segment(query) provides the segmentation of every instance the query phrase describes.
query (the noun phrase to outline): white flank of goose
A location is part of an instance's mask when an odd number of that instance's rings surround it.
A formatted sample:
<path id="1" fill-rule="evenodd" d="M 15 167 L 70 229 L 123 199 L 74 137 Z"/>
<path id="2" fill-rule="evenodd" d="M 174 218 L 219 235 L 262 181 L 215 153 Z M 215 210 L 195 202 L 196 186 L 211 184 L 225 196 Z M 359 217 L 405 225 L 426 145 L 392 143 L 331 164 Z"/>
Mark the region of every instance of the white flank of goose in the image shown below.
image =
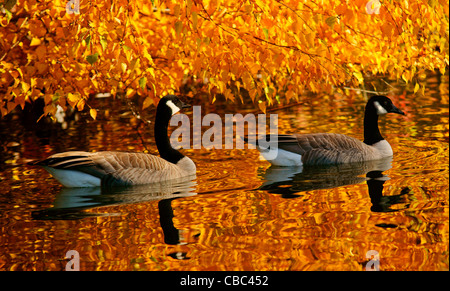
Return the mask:
<path id="1" fill-rule="evenodd" d="M 394 155 L 390 145 L 381 135 L 378 125 L 378 116 L 390 113 L 394 113 L 405 115 L 401 110 L 396 107 L 388 97 L 384 96 L 373 96 L 368 101 L 365 108 L 364 123 L 364 142 L 359 140 L 342 134 L 330 133 L 299 134 L 287 135 L 279 135 L 275 138 L 268 136 L 263 137 L 258 140 L 256 145 L 262 156 L 275 166 L 288 166 L 317 165 L 336 164 L 358 162 L 381 159 Z M 278 141 L 271 143 L 266 141 Z"/>
<path id="2" fill-rule="evenodd" d="M 167 133 L 168 125 L 172 115 L 189 106 L 173 95 L 167 95 L 161 99 L 157 107 L 155 122 L 155 138 L 160 157 L 143 153 L 116 152 L 112 151 L 94 152 L 72 151 L 55 154 L 44 160 L 34 163 L 43 167 L 62 184 L 67 187 L 123 186 L 128 185 L 138 185 L 171 180 L 196 174 L 196 167 L 193 161 L 172 147 Z"/>

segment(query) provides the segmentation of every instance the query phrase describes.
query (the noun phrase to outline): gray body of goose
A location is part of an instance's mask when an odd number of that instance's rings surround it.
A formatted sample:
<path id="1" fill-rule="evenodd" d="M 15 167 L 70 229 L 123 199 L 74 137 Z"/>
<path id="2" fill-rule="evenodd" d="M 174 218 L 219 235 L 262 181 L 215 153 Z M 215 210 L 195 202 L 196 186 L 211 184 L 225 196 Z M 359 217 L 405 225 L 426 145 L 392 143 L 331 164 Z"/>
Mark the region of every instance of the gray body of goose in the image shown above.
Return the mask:
<path id="1" fill-rule="evenodd" d="M 263 157 L 267 159 L 271 164 L 279 166 L 323 165 L 358 162 L 381 159 L 394 155 L 392 149 L 389 143 L 382 137 L 378 127 L 378 116 L 390 113 L 394 113 L 405 115 L 401 110 L 394 106 L 391 100 L 385 96 L 373 96 L 368 101 L 365 108 L 364 123 L 364 142 L 359 140 L 342 134 L 330 133 L 301 134 L 285 135 L 278 135 L 277 139 L 265 137 L 257 141 L 257 147 Z M 277 142 L 266 142 L 269 140 L 277 140 Z"/>
<path id="2" fill-rule="evenodd" d="M 55 154 L 42 161 L 34 163 L 43 167 L 62 184 L 67 187 L 123 186 L 128 185 L 139 185 L 165 181 L 190 176 L 196 174 L 196 167 L 193 161 L 172 147 L 167 132 L 168 126 L 171 116 L 189 105 L 185 104 L 175 96 L 167 95 L 161 99 L 157 107 L 155 122 L 155 138 L 160 157 L 143 153 L 116 152 L 112 151 L 94 152 L 72 151 Z"/>

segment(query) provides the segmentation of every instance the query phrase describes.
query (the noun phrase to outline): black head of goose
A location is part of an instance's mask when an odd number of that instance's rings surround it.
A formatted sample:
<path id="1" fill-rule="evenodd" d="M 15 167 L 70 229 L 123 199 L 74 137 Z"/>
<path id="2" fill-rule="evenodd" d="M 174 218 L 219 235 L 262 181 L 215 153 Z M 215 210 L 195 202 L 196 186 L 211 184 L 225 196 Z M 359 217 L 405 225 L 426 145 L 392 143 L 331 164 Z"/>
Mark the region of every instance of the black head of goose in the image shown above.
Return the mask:
<path id="1" fill-rule="evenodd" d="M 370 98 L 367 103 L 365 108 L 364 123 L 364 141 L 362 142 L 354 138 L 342 134 L 330 133 L 299 134 L 287 135 L 278 135 L 277 138 L 266 136 L 256 142 L 257 146 L 263 157 L 267 159 L 272 165 L 281 166 L 322 165 L 358 162 L 381 159 L 394 155 L 390 145 L 382 136 L 378 127 L 378 116 L 390 113 L 394 113 L 405 115 L 401 110 L 396 107 L 388 97 L 376 95 Z"/>
<path id="2" fill-rule="evenodd" d="M 173 95 L 167 95 L 161 99 L 157 107 L 154 128 L 156 144 L 161 157 L 143 153 L 116 152 L 112 151 L 92 152 L 74 151 L 59 153 L 51 156 L 44 160 L 34 163 L 43 167 L 62 184 L 67 187 L 123 186 L 128 185 L 139 185 L 165 181 L 190 176 L 196 174 L 196 167 L 193 161 L 172 147 L 167 133 L 168 125 L 171 117 L 182 109 L 189 106 Z"/>

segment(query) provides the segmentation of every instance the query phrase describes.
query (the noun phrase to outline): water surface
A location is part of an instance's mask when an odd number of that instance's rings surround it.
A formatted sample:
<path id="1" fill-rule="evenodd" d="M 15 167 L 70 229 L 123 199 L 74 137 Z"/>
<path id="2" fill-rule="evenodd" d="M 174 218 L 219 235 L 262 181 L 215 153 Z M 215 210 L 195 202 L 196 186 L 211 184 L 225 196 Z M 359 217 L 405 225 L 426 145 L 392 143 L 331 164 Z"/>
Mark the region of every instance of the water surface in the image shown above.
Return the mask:
<path id="1" fill-rule="evenodd" d="M 59 123 L 37 126 L 28 117 L 16 112 L 0 120 L 0 270 L 65 270 L 64 256 L 68 250 L 75 250 L 80 254 L 80 270 L 365 270 L 368 251 L 377 251 L 380 257 L 380 270 L 449 270 L 449 258 L 448 95 L 448 76 L 430 75 L 425 96 L 414 95 L 400 84 L 391 99 L 407 116 L 388 115 L 380 119 L 380 131 L 393 147 L 394 155 L 392 160 L 346 166 L 319 168 L 274 168 L 260 159 L 257 150 L 182 150 L 197 163 L 198 172 L 195 178 L 166 185 L 112 189 L 65 189 L 42 169 L 27 165 L 28 161 L 44 158 L 51 154 L 69 150 L 111 150 L 156 152 L 152 128 L 139 123 L 126 104 L 119 108 L 109 99 L 96 100 L 91 106 L 99 109 L 98 119 L 94 121 L 87 118 L 68 122 L 64 130 Z M 364 96 L 349 92 L 330 96 L 304 96 L 301 105 L 271 112 L 278 114 L 280 133 L 339 132 L 362 139 Z M 202 104 L 202 113 L 219 113 L 254 112 L 254 106 L 224 105 L 219 101 L 212 105 Z M 148 112 L 145 118 L 152 120 L 154 112 Z"/>

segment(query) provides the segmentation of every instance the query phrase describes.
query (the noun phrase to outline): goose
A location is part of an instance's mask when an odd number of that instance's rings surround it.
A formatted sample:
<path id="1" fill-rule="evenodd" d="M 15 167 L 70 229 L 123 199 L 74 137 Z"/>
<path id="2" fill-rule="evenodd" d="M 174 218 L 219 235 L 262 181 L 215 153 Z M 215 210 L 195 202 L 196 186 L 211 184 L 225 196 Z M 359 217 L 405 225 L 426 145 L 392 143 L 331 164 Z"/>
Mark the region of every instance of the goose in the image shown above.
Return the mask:
<path id="1" fill-rule="evenodd" d="M 371 97 L 368 101 L 365 108 L 364 123 L 364 142 L 359 140 L 342 134 L 332 133 L 321 133 L 305 134 L 279 135 L 275 138 L 270 136 L 259 137 L 256 141 L 256 145 L 262 156 L 274 166 L 289 166 L 318 165 L 337 164 L 359 162 L 382 159 L 394 155 L 390 145 L 382 136 L 378 127 L 378 116 L 390 113 L 395 113 L 403 115 L 406 114 L 396 107 L 388 97 L 377 95 Z"/>
<path id="2" fill-rule="evenodd" d="M 79 151 L 72 151 L 54 154 L 46 159 L 32 164 L 41 166 L 66 187 L 122 186 L 146 184 L 171 180 L 189 176 L 196 174 L 196 167 L 193 161 L 172 147 L 167 132 L 168 126 L 171 116 L 190 105 L 184 103 L 177 97 L 173 95 L 167 95 L 160 100 L 157 107 L 154 128 L 156 144 L 160 157 L 144 153 L 136 153 L 112 151 L 91 152 Z"/>

